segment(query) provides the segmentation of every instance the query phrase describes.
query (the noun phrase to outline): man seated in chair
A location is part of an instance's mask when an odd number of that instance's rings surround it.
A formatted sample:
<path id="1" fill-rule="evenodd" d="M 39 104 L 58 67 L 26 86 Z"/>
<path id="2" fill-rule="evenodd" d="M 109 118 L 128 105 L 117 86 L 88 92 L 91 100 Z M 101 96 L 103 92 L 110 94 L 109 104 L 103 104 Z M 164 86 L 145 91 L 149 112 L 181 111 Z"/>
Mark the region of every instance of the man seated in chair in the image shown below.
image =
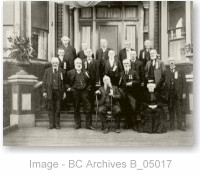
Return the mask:
<path id="1" fill-rule="evenodd" d="M 109 132 L 109 127 L 107 119 L 107 112 L 110 111 L 111 111 L 111 116 L 115 118 L 115 131 L 116 133 L 120 133 L 120 115 L 121 111 L 120 106 L 118 100 L 119 100 L 121 96 L 117 87 L 116 86 L 112 86 L 110 79 L 108 76 L 104 76 L 103 79 L 104 86 L 100 87 L 99 90 L 96 91 L 96 94 L 102 95 L 99 101 L 99 107 L 98 111 L 103 127 L 103 133 L 105 134 Z"/>
<path id="2" fill-rule="evenodd" d="M 138 131 L 140 132 L 153 133 L 164 133 L 167 131 L 166 124 L 166 115 L 164 110 L 162 106 L 162 99 L 160 95 L 155 89 L 156 85 L 153 83 L 149 83 L 147 84 L 148 92 L 146 92 L 144 102 L 141 107 L 141 118 L 142 118 L 140 127 Z"/>

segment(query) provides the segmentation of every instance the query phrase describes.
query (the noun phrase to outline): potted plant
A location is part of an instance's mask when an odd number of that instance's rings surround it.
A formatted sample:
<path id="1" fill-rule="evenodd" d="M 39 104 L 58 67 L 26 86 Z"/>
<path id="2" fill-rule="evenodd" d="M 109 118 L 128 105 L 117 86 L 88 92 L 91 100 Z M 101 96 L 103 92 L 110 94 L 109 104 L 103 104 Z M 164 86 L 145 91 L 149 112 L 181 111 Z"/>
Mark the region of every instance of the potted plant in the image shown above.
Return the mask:
<path id="1" fill-rule="evenodd" d="M 30 38 L 26 37 L 17 36 L 13 37 L 9 37 L 8 40 L 10 43 L 10 47 L 4 49 L 7 51 L 11 51 L 10 52 L 9 56 L 18 67 L 20 67 L 20 70 L 23 70 L 24 67 L 29 65 L 30 63 L 30 59 L 34 58 L 33 57 L 33 51 L 34 53 L 30 40 Z"/>
<path id="2" fill-rule="evenodd" d="M 190 44 L 186 44 L 185 47 L 181 48 L 180 50 L 181 54 L 186 56 L 186 58 L 187 58 L 191 61 L 192 61 L 193 55 L 193 44 L 189 43 Z"/>

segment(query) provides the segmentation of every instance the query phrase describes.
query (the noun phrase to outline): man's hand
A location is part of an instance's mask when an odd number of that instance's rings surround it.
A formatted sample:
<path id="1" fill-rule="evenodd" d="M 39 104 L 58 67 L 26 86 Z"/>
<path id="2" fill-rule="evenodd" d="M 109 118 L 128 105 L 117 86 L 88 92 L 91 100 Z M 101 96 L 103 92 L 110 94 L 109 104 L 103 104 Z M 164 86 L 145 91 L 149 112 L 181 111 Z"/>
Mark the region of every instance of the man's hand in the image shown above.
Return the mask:
<path id="1" fill-rule="evenodd" d="M 132 82 L 128 82 L 127 84 L 126 82 L 126 86 L 132 86 Z"/>
<path id="2" fill-rule="evenodd" d="M 113 89 L 110 89 L 110 91 L 109 96 L 113 96 Z"/>
<path id="3" fill-rule="evenodd" d="M 186 98 L 186 94 L 183 94 L 182 97 L 184 100 Z"/>
<path id="4" fill-rule="evenodd" d="M 69 88 L 68 87 L 67 92 L 71 91 L 71 88 Z"/>
<path id="5" fill-rule="evenodd" d="M 66 93 L 64 91 L 63 98 L 64 100 L 66 97 Z"/>
<path id="6" fill-rule="evenodd" d="M 45 98 L 47 98 L 47 93 L 45 91 L 43 94 L 44 99 Z"/>
<path id="7" fill-rule="evenodd" d="M 98 90 L 94 93 L 96 94 L 100 94 L 102 93 Z"/>

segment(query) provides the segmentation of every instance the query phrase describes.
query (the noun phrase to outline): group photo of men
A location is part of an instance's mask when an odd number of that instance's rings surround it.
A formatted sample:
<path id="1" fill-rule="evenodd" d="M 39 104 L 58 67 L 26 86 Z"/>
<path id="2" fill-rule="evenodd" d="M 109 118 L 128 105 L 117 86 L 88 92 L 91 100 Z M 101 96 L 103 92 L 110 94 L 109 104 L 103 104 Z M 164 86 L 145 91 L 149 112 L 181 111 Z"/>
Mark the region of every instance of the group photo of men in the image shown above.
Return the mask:
<path id="1" fill-rule="evenodd" d="M 144 43 L 144 48 L 138 54 L 131 46 L 131 42 L 127 40 L 123 43 L 123 48 L 117 53 L 110 47 L 106 39 L 100 39 L 100 47 L 95 54 L 89 47 L 86 42 L 82 43 L 82 50 L 77 53 L 75 48 L 70 45 L 70 38 L 66 36 L 61 37 L 62 46 L 57 49 L 57 57 L 52 57 L 51 62 L 52 66 L 45 70 L 43 81 L 42 95 L 47 101 L 49 121 L 49 129 L 61 129 L 60 120 L 61 103 L 67 105 L 63 100 L 72 101 L 74 112 L 74 129 L 79 129 L 84 127 L 90 130 L 101 130 L 106 135 L 110 130 L 112 122 L 116 133 L 120 133 L 122 128 L 123 130 L 130 129 L 135 132 L 146 133 L 165 133 L 169 130 L 180 130 L 184 131 L 186 128 L 184 105 L 186 94 L 185 83 L 186 85 L 185 75 L 184 71 L 177 69 L 174 57 L 168 57 L 169 66 L 166 67 L 160 56 L 155 49 L 151 47 L 151 41 L 147 39 Z M 86 125 L 81 124 L 81 114 L 80 116 L 81 105 L 86 116 Z M 96 127 L 95 122 L 101 121 L 102 127 Z M 91 118 L 96 113 L 96 121 Z"/>

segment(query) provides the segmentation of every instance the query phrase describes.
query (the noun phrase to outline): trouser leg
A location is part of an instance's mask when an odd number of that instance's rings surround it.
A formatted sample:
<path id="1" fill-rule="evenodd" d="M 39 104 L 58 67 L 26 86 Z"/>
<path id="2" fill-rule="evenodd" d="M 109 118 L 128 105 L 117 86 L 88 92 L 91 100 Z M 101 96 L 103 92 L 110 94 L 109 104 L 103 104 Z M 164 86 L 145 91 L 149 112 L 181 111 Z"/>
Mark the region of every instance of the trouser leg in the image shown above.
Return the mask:
<path id="1" fill-rule="evenodd" d="M 81 122 L 80 111 L 80 100 L 81 100 L 80 96 L 80 92 L 78 91 L 74 91 L 73 94 L 73 99 L 74 113 L 74 119 L 77 126 L 81 126 Z"/>
<path id="2" fill-rule="evenodd" d="M 87 90 L 83 91 L 82 91 L 81 95 L 83 102 L 84 113 L 86 113 L 86 127 L 88 127 L 92 125 L 92 118 L 91 109 L 91 105 L 89 99 L 89 94 Z"/>
<path id="3" fill-rule="evenodd" d="M 115 105 L 113 105 L 112 110 L 113 116 L 115 119 L 115 129 L 119 129 L 120 127 L 121 118 L 120 113 L 121 115 L 121 110 L 119 106 Z"/>
<path id="4" fill-rule="evenodd" d="M 136 119 L 137 116 L 136 115 L 136 101 L 134 97 L 130 94 L 127 94 L 127 97 L 130 109 L 129 116 L 131 120 L 131 126 L 134 130 L 136 126 L 137 117 Z"/>
<path id="5" fill-rule="evenodd" d="M 56 127 L 60 127 L 60 101 L 59 96 L 57 96 L 57 99 L 55 101 L 55 125 Z M 58 95 L 60 94 L 56 94 Z"/>
<path id="6" fill-rule="evenodd" d="M 107 107 L 103 105 L 104 106 L 100 106 L 98 110 L 99 116 L 102 123 L 104 129 L 109 127 L 108 126 L 108 125 L 106 117 L 107 111 Z"/>
<path id="7" fill-rule="evenodd" d="M 172 91 L 170 91 L 168 101 L 168 107 L 170 118 L 170 130 L 174 130 L 175 124 L 175 115 L 176 111 L 175 113 L 176 107 L 176 105 L 177 101 L 175 93 Z"/>
<path id="8" fill-rule="evenodd" d="M 54 111 L 53 104 L 53 100 L 48 100 L 48 110 L 49 122 L 49 126 L 53 128 L 54 126 Z"/>

